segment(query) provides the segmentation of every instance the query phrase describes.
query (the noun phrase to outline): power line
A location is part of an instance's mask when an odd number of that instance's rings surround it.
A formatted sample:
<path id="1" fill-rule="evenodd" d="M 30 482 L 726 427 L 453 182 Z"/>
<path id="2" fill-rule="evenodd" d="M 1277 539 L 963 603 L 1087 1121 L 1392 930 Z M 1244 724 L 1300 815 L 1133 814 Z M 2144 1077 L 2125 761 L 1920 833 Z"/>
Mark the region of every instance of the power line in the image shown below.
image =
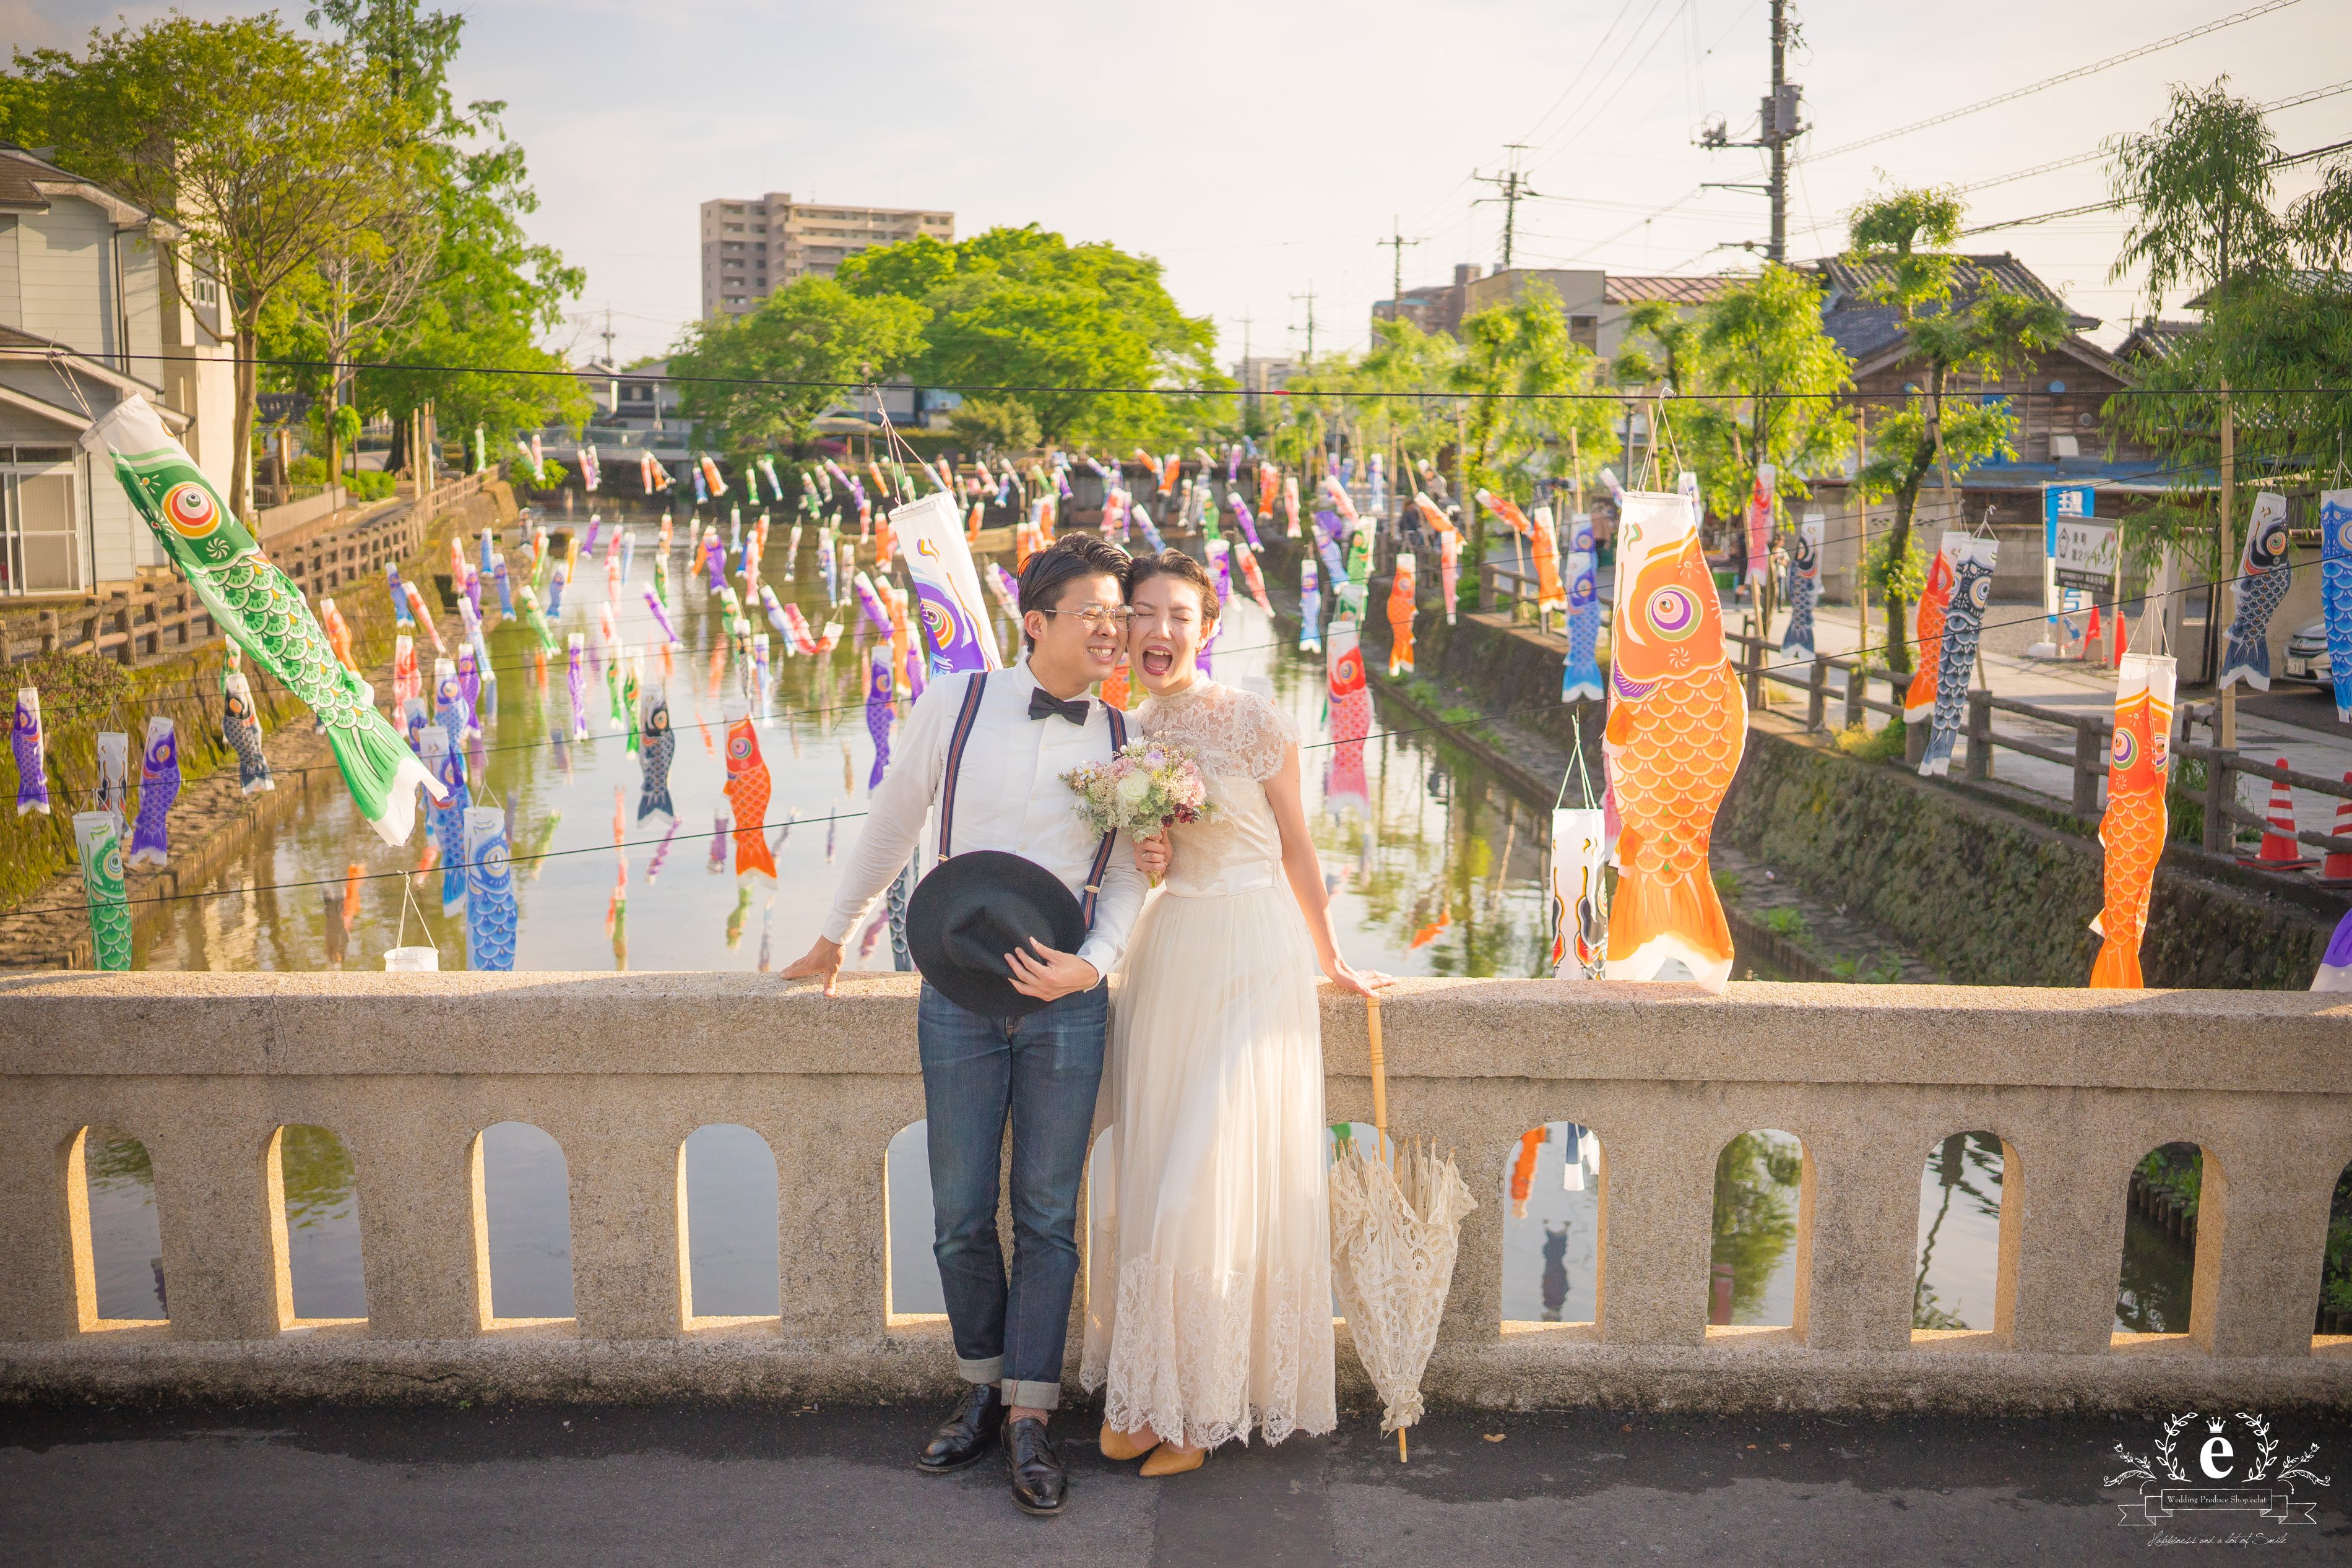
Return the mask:
<path id="1" fill-rule="evenodd" d="M 1996 231 L 2119 209 L 2128 204 L 2122 198 L 2111 198 L 2105 201 L 2083 204 L 2053 212 L 1986 225 L 1961 231 L 1958 237 L 1964 238 Z M 2269 169 L 2286 167 L 2309 162 L 2352 148 L 2352 138 L 2300 152 L 2285 155 L 2267 162 L 2263 167 Z"/>
<path id="2" fill-rule="evenodd" d="M 2122 53 L 1979 101 L 1807 156 L 1809 162 L 1834 157 L 1974 114 L 2115 67 L 2295 5 L 2300 0 L 2266 0 L 2262 4 Z"/>

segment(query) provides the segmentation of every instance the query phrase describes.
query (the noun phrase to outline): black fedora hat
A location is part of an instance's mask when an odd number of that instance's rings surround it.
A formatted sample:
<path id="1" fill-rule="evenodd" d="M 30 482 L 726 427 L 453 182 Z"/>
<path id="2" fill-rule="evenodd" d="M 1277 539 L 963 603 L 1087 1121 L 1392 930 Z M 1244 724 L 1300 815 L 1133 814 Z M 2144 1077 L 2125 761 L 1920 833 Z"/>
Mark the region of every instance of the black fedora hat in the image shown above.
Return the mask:
<path id="1" fill-rule="evenodd" d="M 1018 950 L 1035 956 L 1026 944 L 1034 937 L 1062 952 L 1074 952 L 1086 936 L 1087 924 L 1078 900 L 1059 879 L 1033 861 L 1004 852 L 980 851 L 953 855 L 923 876 L 908 904 L 906 920 L 908 946 L 919 972 L 938 990 L 965 1009 L 986 1017 L 1020 1018 L 1048 1004 L 1014 989 L 1004 955 Z"/>

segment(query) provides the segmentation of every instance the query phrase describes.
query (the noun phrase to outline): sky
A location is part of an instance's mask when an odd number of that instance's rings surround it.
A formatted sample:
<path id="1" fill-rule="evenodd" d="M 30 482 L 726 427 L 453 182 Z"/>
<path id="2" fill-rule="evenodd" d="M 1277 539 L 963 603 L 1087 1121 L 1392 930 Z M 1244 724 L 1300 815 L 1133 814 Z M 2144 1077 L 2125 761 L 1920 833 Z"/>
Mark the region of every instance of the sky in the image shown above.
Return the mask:
<path id="1" fill-rule="evenodd" d="M 1546 5 L 1198 0 L 1180 9 L 1047 0 L 838 4 L 497 0 L 472 6 L 453 85 L 461 98 L 501 98 L 542 202 L 527 226 L 588 272 L 568 346 L 601 353 L 607 319 L 623 358 L 664 351 L 699 308 L 697 221 L 701 200 L 783 191 L 799 199 L 952 210 L 959 235 L 1028 222 L 1159 257 L 1180 307 L 1214 319 L 1221 359 L 1303 351 L 1311 305 L 1318 353 L 1365 342 L 1371 303 L 1389 295 L 1394 253 L 1379 242 L 1401 234 L 1405 286 L 1446 281 L 1455 263 L 1498 261 L 1504 213 L 1492 184 L 1516 144 L 1535 198 L 1517 206 L 1517 264 L 1706 274 L 1754 264 L 1736 245 L 1768 232 L 1764 197 L 1702 182 L 1760 183 L 1763 155 L 1694 145 L 1710 113 L 1746 140 L 1769 76 L 1768 0 L 1577 0 Z M 1807 124 L 1790 188 L 1790 258 L 1834 253 L 1853 204 L 1887 184 L 1973 183 L 2087 152 L 2161 116 L 2171 84 L 2230 78 L 2233 89 L 2263 103 L 2352 82 L 2352 5 L 2305 0 L 2000 106 L 1847 152 L 1843 145 L 2105 59 L 2275 0 L 1978 0 L 1963 11 L 1871 0 L 1813 0 L 1790 7 L 1801 30 L 1787 74 L 1803 86 Z M 2108 278 L 2126 218 L 2107 214 L 1983 235 L 1969 246 L 2015 252 L 2116 341 L 2146 303 L 2131 281 Z M 1991 224 L 2104 199 L 2105 164 L 2097 160 L 1969 193 L 1971 222 Z M 0 34 L 22 45 L 76 45 L 92 25 L 164 10 L 60 0 L 0 0 Z M 2281 149 L 2296 152 L 2352 137 L 2352 89 L 2273 116 Z M 2309 188 L 2305 168 L 2281 172 L 2284 193 Z M 194 16 L 252 8 L 183 4 Z"/>

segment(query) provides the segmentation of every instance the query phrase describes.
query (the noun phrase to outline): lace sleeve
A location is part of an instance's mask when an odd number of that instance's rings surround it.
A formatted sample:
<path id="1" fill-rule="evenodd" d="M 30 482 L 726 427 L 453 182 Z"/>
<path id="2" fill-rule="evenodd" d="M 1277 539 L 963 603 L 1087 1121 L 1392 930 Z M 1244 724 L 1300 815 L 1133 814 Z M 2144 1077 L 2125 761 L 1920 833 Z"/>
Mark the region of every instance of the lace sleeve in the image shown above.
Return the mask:
<path id="1" fill-rule="evenodd" d="M 1244 776 L 1263 783 L 1278 772 L 1290 747 L 1297 744 L 1297 731 L 1288 717 L 1269 698 L 1217 685 L 1170 700 L 1153 699 L 1141 709 L 1140 727 L 1145 734 L 1192 747 L 1209 772 Z"/>
<path id="2" fill-rule="evenodd" d="M 1242 693 L 1238 695 L 1241 742 L 1239 748 L 1242 769 L 1261 783 L 1272 779 L 1280 769 L 1290 748 L 1297 745 L 1299 738 L 1296 725 L 1286 713 L 1267 698 L 1254 693 Z"/>

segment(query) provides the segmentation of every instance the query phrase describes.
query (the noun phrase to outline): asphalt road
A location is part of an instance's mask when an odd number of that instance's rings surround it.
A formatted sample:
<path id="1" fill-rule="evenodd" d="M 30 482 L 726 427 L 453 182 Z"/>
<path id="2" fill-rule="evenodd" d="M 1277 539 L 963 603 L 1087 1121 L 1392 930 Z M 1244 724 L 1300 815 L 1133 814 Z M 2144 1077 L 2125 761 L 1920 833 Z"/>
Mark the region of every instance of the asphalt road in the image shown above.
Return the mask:
<path id="1" fill-rule="evenodd" d="M 281 1407 L 0 1410 L 0 1563 L 404 1563 L 955 1564 L 1442 1564 L 1448 1568 L 1712 1561 L 1748 1563 L 2089 1563 L 2145 1559 L 2152 1531 L 2123 1527 L 2101 1477 L 2121 1468 L 2113 1445 L 2146 1451 L 2160 1416 L 2024 1420 L 1699 1417 L 1589 1412 L 1433 1416 L 1403 1466 L 1368 1414 L 1350 1415 L 1337 1435 L 1218 1454 L 1193 1475 L 1146 1482 L 1093 1448 L 1093 1413 L 1073 1410 L 1059 1423 L 1075 1464 L 1071 1512 L 1045 1521 L 1016 1512 L 992 1462 L 949 1479 L 919 1475 L 910 1462 L 932 1413 L 903 1407 L 798 1411 L 735 1406 L 628 1408 L 539 1406 L 496 1408 Z M 2242 1513 L 2174 1516 L 2169 1551 L 2191 1559 L 2257 1549 L 2260 1562 L 2352 1561 L 2352 1416 L 2279 1416 L 2287 1453 L 2320 1444 L 2313 1468 L 2347 1484 L 2321 1492 L 2316 1524 L 2279 1525 Z M 2252 1542 L 2197 1544 L 2237 1533 Z"/>

